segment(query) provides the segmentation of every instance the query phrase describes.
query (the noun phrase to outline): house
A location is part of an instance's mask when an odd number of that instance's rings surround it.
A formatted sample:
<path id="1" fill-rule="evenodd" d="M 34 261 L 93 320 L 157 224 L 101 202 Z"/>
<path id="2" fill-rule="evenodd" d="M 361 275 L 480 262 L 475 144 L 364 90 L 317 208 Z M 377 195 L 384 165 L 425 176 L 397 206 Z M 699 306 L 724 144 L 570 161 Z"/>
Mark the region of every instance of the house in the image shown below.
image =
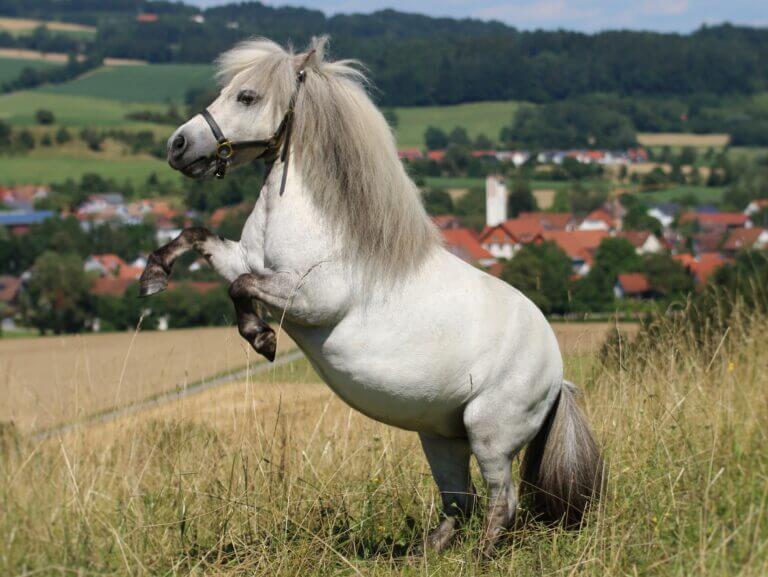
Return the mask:
<path id="1" fill-rule="evenodd" d="M 495 157 L 500 162 L 511 162 L 516 167 L 522 166 L 524 164 L 530 159 L 530 153 L 523 151 L 496 151 Z"/>
<path id="2" fill-rule="evenodd" d="M 578 230 L 587 231 L 612 231 L 618 229 L 616 219 L 603 207 L 594 210 L 585 217 L 579 225 Z"/>
<path id="3" fill-rule="evenodd" d="M 663 242 L 653 233 L 649 231 L 623 231 L 616 234 L 617 238 L 623 238 L 630 242 L 635 248 L 638 255 L 650 254 L 657 254 L 663 252 L 666 248 Z"/>
<path id="4" fill-rule="evenodd" d="M 686 212 L 681 215 L 678 224 L 683 225 L 691 223 L 698 225 L 699 229 L 706 232 L 717 231 L 723 231 L 730 228 L 750 228 L 752 225 L 748 215 L 740 212 Z"/>
<path id="5" fill-rule="evenodd" d="M 4 316 L 13 311 L 16 305 L 22 282 L 20 278 L 8 275 L 0 275 L 0 316 Z"/>
<path id="6" fill-rule="evenodd" d="M 82 227 L 87 230 L 91 228 L 95 225 L 102 224 L 116 220 L 124 220 L 126 213 L 126 209 L 122 193 L 117 193 L 90 194 L 84 203 L 80 205 L 75 212 L 75 216 L 80 222 Z"/>
<path id="7" fill-rule="evenodd" d="M 734 256 L 739 250 L 762 249 L 768 247 L 768 229 L 755 227 L 751 228 L 736 228 L 730 229 L 727 233 L 721 248 L 723 253 L 730 256 Z"/>
<path id="8" fill-rule="evenodd" d="M 427 152 L 427 158 L 433 162 L 440 163 L 444 160 L 446 152 L 445 150 L 431 150 Z"/>
<path id="9" fill-rule="evenodd" d="M 717 269 L 731 261 L 723 255 L 717 252 L 701 253 L 695 257 L 689 253 L 674 255 L 672 258 L 681 263 L 690 273 L 693 277 L 696 284 L 700 286 L 705 284 L 711 275 L 715 273 Z"/>
<path id="10" fill-rule="evenodd" d="M 56 217 L 54 211 L 44 210 L 13 210 L 15 211 L 0 212 L 0 226 L 6 229 L 10 234 L 17 235 L 25 234 L 32 225 L 41 223 L 47 219 Z"/>
<path id="11" fill-rule="evenodd" d="M 649 208 L 646 214 L 658 220 L 662 225 L 662 227 L 666 229 L 672 226 L 676 217 L 680 210 L 680 206 L 674 203 L 661 203 Z"/>
<path id="12" fill-rule="evenodd" d="M 122 258 L 115 254 L 111 253 L 90 255 L 86 260 L 84 264 L 84 270 L 87 272 L 94 272 L 102 276 L 117 276 L 120 268 L 128 266 L 126 262 Z"/>
<path id="13" fill-rule="evenodd" d="M 398 157 L 402 160 L 406 160 L 411 161 L 418 160 L 424 158 L 422 151 L 418 148 L 413 147 L 413 148 L 402 149 L 398 150 Z"/>
<path id="14" fill-rule="evenodd" d="M 536 211 L 534 212 L 521 212 L 517 218 L 521 221 L 535 222 L 544 230 L 576 230 L 576 217 L 571 213 L 560 213 L 552 212 Z"/>
<path id="15" fill-rule="evenodd" d="M 51 190 L 49 186 L 33 185 L 19 185 L 10 187 L 0 187 L 0 203 L 9 208 L 19 210 L 31 210 L 37 201 L 45 199 L 50 195 Z"/>
<path id="16" fill-rule="evenodd" d="M 158 14 L 154 13 L 141 13 L 136 16 L 136 22 L 141 23 L 153 23 L 158 21 Z"/>
<path id="17" fill-rule="evenodd" d="M 447 250 L 462 259 L 472 264 L 489 267 L 497 262 L 491 253 L 482 246 L 475 232 L 466 228 L 456 228 L 454 229 L 443 229 L 441 231 L 445 244 Z"/>
<path id="18" fill-rule="evenodd" d="M 614 294 L 617 299 L 633 298 L 634 299 L 644 299 L 653 298 L 655 294 L 648 279 L 644 273 L 626 273 L 624 274 L 619 274 L 614 289 Z"/>
<path id="19" fill-rule="evenodd" d="M 485 228 L 480 236 L 481 245 L 496 258 L 512 259 L 523 245 L 536 242 L 541 242 L 543 238 L 542 234 L 544 230 L 540 222 L 535 219 L 519 218 L 508 220 L 495 226 Z"/>
<path id="20" fill-rule="evenodd" d="M 570 257 L 574 273 L 579 276 L 585 276 L 589 271 L 594 261 L 594 255 L 603 239 L 609 236 L 608 232 L 599 230 L 597 231 L 544 231 L 543 236 L 544 240 L 554 242 Z"/>
<path id="21" fill-rule="evenodd" d="M 765 209 L 768 209 L 768 199 L 757 199 L 759 200 L 754 200 L 749 203 L 743 213 L 748 216 L 752 216 L 757 213 Z"/>
<path id="22" fill-rule="evenodd" d="M 495 174 L 491 174 L 486 177 L 485 187 L 486 205 L 486 226 L 491 227 L 499 224 L 507 220 L 507 211 L 509 192 L 505 181 L 502 176 Z"/>
<path id="23" fill-rule="evenodd" d="M 462 228 L 462 224 L 461 220 L 458 216 L 452 215 L 437 215 L 432 217 L 432 219 L 436 226 L 441 230 Z"/>

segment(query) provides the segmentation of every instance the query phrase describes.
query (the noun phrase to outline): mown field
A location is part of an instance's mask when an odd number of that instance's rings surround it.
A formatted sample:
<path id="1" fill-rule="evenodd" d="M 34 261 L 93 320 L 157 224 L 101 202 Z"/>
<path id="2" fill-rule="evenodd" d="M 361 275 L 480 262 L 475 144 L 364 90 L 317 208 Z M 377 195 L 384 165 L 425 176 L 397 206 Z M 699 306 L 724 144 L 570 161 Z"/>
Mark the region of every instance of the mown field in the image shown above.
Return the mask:
<path id="1" fill-rule="evenodd" d="M 160 104 L 172 102 L 183 104 L 187 91 L 193 87 L 213 85 L 213 67 L 208 65 L 166 64 L 155 64 L 151 65 L 125 66 L 110 67 L 106 66 L 67 83 L 45 86 L 39 91 L 45 93 L 108 99 L 122 103 L 155 103 Z"/>
<path id="2" fill-rule="evenodd" d="M 158 332 L 149 331 L 17 339 L 0 339 L 0 394 L 10 401 L 0 406 L 0 423 L 12 421 L 24 432 L 36 431 L 152 397 L 161 393 L 261 361 L 232 326 Z M 561 346 L 573 359 L 580 359 L 596 350 L 611 325 L 605 323 L 575 324 L 559 323 L 554 326 Z M 295 346 L 285 333 L 279 335 L 279 353 L 290 350 Z M 635 325 L 624 324 L 625 331 L 634 332 Z"/>
<path id="3" fill-rule="evenodd" d="M 27 59 L 7 58 L 0 58 L 0 85 L 16 79 L 25 68 L 47 68 L 62 65 L 59 63 L 44 61 L 31 61 Z"/>
<path id="4" fill-rule="evenodd" d="M 41 26 L 45 26 L 50 32 L 72 36 L 85 39 L 94 37 L 96 33 L 96 28 L 78 24 L 63 22 L 35 20 L 35 19 L 18 18 L 0 17 L 0 31 L 7 32 L 13 35 L 25 35 L 33 33 L 35 29 Z"/>
<path id="5" fill-rule="evenodd" d="M 430 125 L 441 129 L 448 133 L 456 127 L 464 127 L 471 138 L 476 138 L 479 134 L 484 134 L 493 141 L 497 141 L 502 127 L 511 124 L 520 103 L 513 101 L 492 101 L 487 102 L 462 104 L 450 106 L 412 107 L 398 107 L 394 109 L 397 115 L 398 123 L 396 130 L 398 145 L 403 148 L 408 147 L 424 147 L 424 132 Z"/>
<path id="6" fill-rule="evenodd" d="M 491 561 L 480 561 L 474 552 L 480 535 L 480 517 L 473 518 L 456 544 L 442 556 L 414 554 L 414 548 L 438 519 L 438 497 L 415 435 L 380 425 L 347 408 L 324 387 L 304 361 L 129 417 L 42 442 L 33 441 L 6 426 L 2 437 L 0 467 L 0 575 L 422 575 L 426 576 L 535 575 L 763 576 L 768 572 L 768 398 L 767 352 L 762 342 L 768 323 L 760 320 L 750 328 L 735 322 L 719 346 L 703 351 L 684 334 L 670 328 L 661 331 L 652 350 L 619 349 L 621 361 L 600 365 L 593 356 L 572 358 L 566 373 L 585 387 L 584 402 L 604 450 L 608 477 L 604 500 L 592 510 L 581 532 L 541 526 L 521 509 L 518 522 Z"/>
<path id="7" fill-rule="evenodd" d="M 0 184 L 12 184 L 35 183 L 41 184 L 60 183 L 70 178 L 79 179 L 83 174 L 92 173 L 121 182 L 129 181 L 135 186 L 144 185 L 150 175 L 155 174 L 160 181 L 176 183 L 183 177 L 170 169 L 164 161 L 148 156 L 124 156 L 104 154 L 90 154 L 38 147 L 27 155 L 0 155 Z"/>

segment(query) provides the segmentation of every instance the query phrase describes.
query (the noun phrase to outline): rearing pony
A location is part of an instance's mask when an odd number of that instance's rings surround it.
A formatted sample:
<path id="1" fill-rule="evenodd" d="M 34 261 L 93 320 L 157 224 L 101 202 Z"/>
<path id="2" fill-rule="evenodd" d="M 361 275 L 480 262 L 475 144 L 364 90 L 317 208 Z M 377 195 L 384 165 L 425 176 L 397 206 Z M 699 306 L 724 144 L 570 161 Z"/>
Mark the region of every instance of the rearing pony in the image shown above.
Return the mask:
<path id="1" fill-rule="evenodd" d="M 364 89 L 365 79 L 353 61 L 324 61 L 325 38 L 319 38 L 302 54 L 294 54 L 267 40 L 246 41 L 220 57 L 218 76 L 225 88 L 207 110 L 178 128 L 168 141 L 168 163 L 189 177 L 224 176 L 226 170 L 262 157 L 269 162 L 268 176 L 238 242 L 220 238 L 201 228 L 190 228 L 151 256 L 140 283 L 145 296 L 165 289 L 174 260 L 188 249 L 198 250 L 229 283 L 240 332 L 264 356 L 274 359 L 276 335 L 258 316 L 253 301 L 262 302 L 300 347 L 320 376 L 345 402 L 373 419 L 418 433 L 442 499 L 443 519 L 427 538 L 427 546 L 440 550 L 448 545 L 461 522 L 475 507 L 476 495 L 470 476 L 470 456 L 474 453 L 489 490 L 483 549 L 489 555 L 501 532 L 511 524 L 518 505 L 517 489 L 511 477 L 511 461 L 527 445 L 522 477 L 535 509 L 549 517 L 578 523 L 589 501 L 600 493 L 602 461 L 586 421 L 575 401 L 575 387 L 563 379 L 563 365 L 556 338 L 542 313 L 521 292 L 446 252 L 420 201 L 419 192 L 399 161 L 392 132 Z"/>

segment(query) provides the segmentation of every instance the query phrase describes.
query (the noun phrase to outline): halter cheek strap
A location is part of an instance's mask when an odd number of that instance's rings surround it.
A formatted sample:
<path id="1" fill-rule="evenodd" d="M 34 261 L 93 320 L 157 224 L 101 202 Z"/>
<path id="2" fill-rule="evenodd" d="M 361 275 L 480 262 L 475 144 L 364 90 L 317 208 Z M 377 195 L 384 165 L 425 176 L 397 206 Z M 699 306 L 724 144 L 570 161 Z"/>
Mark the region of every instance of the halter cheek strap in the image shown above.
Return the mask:
<path id="1" fill-rule="evenodd" d="M 291 96 L 287 110 L 281 122 L 276 131 L 269 139 L 233 142 L 226 137 L 220 127 L 207 108 L 200 113 L 210 128 L 217 142 L 215 157 L 216 161 L 215 176 L 220 179 L 224 177 L 229 164 L 238 150 L 261 149 L 253 159 L 263 159 L 272 164 L 279 155 L 284 167 L 280 190 L 281 196 L 285 187 L 289 161 L 289 153 L 295 107 L 299 89 L 307 76 L 304 66 L 296 74 L 296 86 Z"/>

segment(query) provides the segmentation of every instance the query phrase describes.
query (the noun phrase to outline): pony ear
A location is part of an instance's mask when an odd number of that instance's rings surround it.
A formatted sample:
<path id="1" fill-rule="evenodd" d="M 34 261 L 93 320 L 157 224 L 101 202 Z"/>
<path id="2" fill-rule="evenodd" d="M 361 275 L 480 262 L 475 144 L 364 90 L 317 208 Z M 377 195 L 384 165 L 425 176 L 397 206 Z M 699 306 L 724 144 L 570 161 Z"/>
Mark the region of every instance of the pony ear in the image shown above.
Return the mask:
<path id="1" fill-rule="evenodd" d="M 329 37 L 325 35 L 317 37 L 313 37 L 308 48 L 307 52 L 298 55 L 298 63 L 297 69 L 307 68 L 319 70 L 319 69 L 324 60 L 326 47 L 328 43 Z"/>

